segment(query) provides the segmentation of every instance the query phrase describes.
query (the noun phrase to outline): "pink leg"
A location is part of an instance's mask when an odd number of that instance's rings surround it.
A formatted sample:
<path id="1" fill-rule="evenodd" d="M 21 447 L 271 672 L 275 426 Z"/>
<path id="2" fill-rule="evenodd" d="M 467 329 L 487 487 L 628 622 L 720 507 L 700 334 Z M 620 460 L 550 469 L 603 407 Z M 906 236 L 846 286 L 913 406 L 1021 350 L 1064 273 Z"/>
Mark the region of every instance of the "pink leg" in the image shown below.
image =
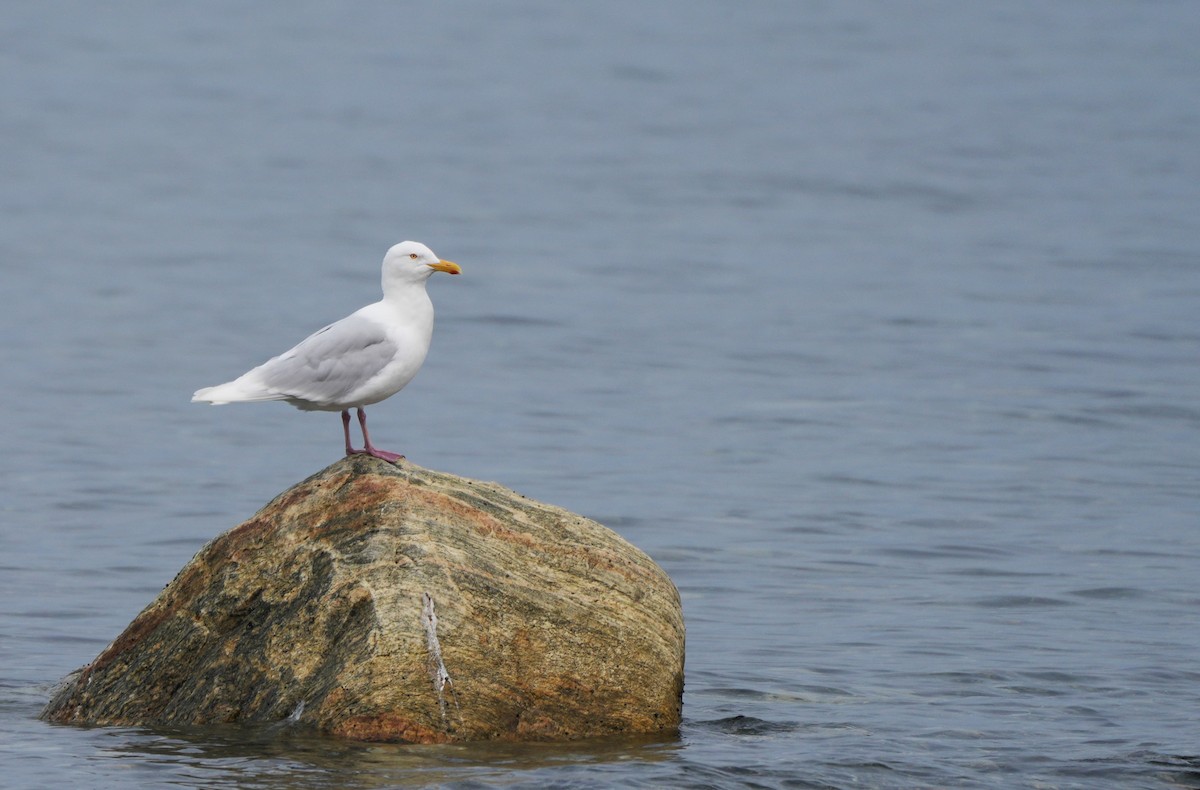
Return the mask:
<path id="1" fill-rule="evenodd" d="M 360 406 L 357 410 L 358 420 L 362 431 L 364 442 L 364 449 L 356 450 L 352 448 L 349 437 L 349 422 L 350 418 L 348 409 L 342 412 L 342 417 L 346 438 L 347 455 L 364 453 L 377 458 L 393 463 L 403 458 L 403 455 L 378 449 L 371 444 L 367 427 L 365 412 Z"/>
<path id="2" fill-rule="evenodd" d="M 343 425 L 345 441 L 345 447 L 346 455 L 351 455 L 360 452 L 352 448 L 349 429 L 350 421 L 350 414 L 348 409 L 341 412 L 341 417 Z"/>

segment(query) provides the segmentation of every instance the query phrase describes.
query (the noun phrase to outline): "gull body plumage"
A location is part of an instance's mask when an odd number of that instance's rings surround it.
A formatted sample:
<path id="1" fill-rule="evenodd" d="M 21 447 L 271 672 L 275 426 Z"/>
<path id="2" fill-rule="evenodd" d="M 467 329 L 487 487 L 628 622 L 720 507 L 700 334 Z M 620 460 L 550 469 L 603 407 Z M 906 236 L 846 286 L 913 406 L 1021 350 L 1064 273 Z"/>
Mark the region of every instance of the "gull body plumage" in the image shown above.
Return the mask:
<path id="1" fill-rule="evenodd" d="M 434 311 L 426 290 L 426 281 L 436 271 L 459 275 L 461 269 L 454 263 L 439 259 L 426 245 L 407 240 L 390 248 L 384 258 L 382 268 L 383 298 L 316 332 L 292 348 L 229 382 L 195 391 L 192 402 L 207 402 L 215 405 L 237 402 L 285 401 L 302 410 L 341 411 L 347 454 L 366 453 L 393 462 L 403 456 L 374 448 L 368 436 L 364 407 L 379 402 L 400 391 L 413 379 L 425 360 L 432 337 Z M 364 448 L 358 451 L 351 446 L 349 426 L 351 408 L 356 409 L 364 440 Z"/>

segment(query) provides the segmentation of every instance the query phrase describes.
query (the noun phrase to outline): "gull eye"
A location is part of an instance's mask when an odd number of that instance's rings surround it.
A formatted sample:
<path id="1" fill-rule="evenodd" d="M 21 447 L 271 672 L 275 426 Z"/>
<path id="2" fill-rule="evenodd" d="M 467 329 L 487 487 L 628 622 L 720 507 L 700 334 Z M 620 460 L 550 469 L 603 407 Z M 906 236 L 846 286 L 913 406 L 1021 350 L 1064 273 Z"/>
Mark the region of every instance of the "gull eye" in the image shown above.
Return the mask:
<path id="1" fill-rule="evenodd" d="M 411 253 L 410 256 L 411 259 L 416 260 L 419 256 L 415 253 Z"/>

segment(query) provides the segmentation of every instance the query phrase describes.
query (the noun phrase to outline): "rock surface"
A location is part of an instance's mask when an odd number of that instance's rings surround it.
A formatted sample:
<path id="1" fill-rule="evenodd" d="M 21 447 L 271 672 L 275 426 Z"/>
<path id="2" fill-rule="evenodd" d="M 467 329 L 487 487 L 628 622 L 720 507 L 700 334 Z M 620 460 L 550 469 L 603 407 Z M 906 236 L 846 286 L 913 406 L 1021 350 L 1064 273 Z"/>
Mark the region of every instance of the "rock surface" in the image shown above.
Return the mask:
<path id="1" fill-rule="evenodd" d="M 249 520 L 207 544 L 146 609 L 93 662 L 65 679 L 41 717 L 63 723 L 137 725 L 291 721 L 352 739 L 427 743 L 490 739 L 546 740 L 675 730 L 680 722 L 683 680 L 684 626 L 678 593 L 667 575 L 641 551 L 601 525 L 556 507 L 534 502 L 496 484 L 476 482 L 402 462 L 397 467 L 362 455 L 341 460 L 282 494 Z"/>

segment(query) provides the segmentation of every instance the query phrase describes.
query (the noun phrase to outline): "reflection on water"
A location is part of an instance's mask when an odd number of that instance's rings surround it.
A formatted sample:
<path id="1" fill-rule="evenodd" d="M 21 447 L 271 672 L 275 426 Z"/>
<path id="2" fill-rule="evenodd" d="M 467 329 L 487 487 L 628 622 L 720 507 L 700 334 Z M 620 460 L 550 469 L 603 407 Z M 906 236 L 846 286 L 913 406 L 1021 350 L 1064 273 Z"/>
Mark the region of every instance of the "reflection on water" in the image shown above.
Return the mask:
<path id="1" fill-rule="evenodd" d="M 570 743 L 488 743 L 441 745 L 364 744 L 318 736 L 284 723 L 266 727 L 233 727 L 151 730 L 132 728 L 94 729 L 103 744 L 101 754 L 153 774 L 156 764 L 172 777 L 189 776 L 201 783 L 249 787 L 324 787 L 371 788 L 479 782 L 487 784 L 518 772 L 535 776 L 541 771 L 560 777 L 564 771 L 582 776 L 601 774 L 607 765 L 652 764 L 670 760 L 682 745 L 676 736 L 595 739 Z"/>

